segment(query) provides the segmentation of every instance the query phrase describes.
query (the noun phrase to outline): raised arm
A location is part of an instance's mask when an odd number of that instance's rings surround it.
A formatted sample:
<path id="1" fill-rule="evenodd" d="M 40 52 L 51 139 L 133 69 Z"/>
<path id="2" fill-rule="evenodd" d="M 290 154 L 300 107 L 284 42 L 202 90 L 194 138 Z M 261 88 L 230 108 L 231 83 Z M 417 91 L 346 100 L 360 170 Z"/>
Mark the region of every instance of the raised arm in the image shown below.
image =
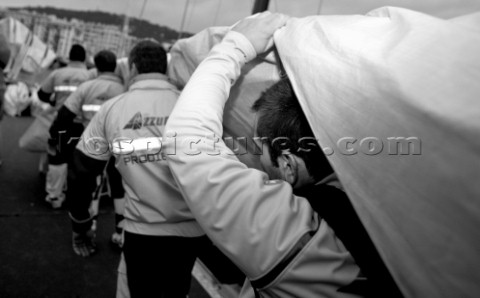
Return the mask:
<path id="1" fill-rule="evenodd" d="M 168 153 L 167 158 L 174 176 L 188 204 L 201 226 L 218 247 L 244 271 L 250 279 L 255 279 L 267 273 L 284 258 L 303 235 L 315 229 L 317 224 L 313 219 L 313 213 L 307 201 L 293 196 L 291 186 L 283 181 L 269 182 L 266 174 L 257 170 L 248 168 L 236 158 L 221 139 L 223 111 L 231 86 L 239 76 L 242 66 L 268 47 L 274 31 L 285 23 L 286 16 L 268 14 L 261 14 L 243 21 L 227 34 L 222 42 L 213 48 L 209 55 L 199 66 L 185 88 L 169 120 L 166 130 L 170 137 L 166 145 Z"/>

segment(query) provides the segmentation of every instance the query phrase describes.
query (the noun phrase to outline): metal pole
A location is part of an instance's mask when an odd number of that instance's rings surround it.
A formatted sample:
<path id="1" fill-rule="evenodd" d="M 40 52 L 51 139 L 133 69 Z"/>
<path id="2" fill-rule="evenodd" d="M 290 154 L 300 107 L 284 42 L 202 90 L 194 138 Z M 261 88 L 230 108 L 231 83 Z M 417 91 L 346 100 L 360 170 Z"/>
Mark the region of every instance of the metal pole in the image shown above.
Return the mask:
<path id="1" fill-rule="evenodd" d="M 140 13 L 138 19 L 141 19 L 143 16 L 144 11 L 146 6 L 147 0 L 144 0 Z"/>
<path id="2" fill-rule="evenodd" d="M 319 0 L 318 10 L 317 11 L 317 15 L 320 15 L 321 13 L 322 8 L 323 4 L 323 0 Z"/>
<path id="3" fill-rule="evenodd" d="M 219 0 L 218 2 L 217 9 L 215 14 L 214 23 L 213 21 L 213 26 L 216 26 L 218 20 L 219 14 L 221 7 L 222 0 Z"/>
<path id="4" fill-rule="evenodd" d="M 177 39 L 179 39 L 181 38 L 184 27 L 187 11 L 188 11 L 189 3 L 190 0 L 186 0 L 186 2 L 182 18 L 180 29 Z"/>
<path id="5" fill-rule="evenodd" d="M 268 10 L 269 2 L 269 0 L 255 0 L 254 6 L 253 7 L 252 14 L 254 14 Z"/>

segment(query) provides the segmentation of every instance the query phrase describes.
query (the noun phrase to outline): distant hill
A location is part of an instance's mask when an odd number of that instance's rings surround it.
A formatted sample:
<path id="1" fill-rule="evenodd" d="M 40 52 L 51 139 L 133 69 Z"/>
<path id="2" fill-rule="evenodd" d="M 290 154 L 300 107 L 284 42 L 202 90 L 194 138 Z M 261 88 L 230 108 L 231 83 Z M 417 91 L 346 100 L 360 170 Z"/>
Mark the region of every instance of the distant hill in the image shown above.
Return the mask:
<path id="1" fill-rule="evenodd" d="M 62 9 L 47 6 L 43 7 L 36 7 L 26 6 L 28 7 L 16 8 L 7 8 L 10 10 L 24 10 L 51 15 L 68 20 L 75 19 L 81 20 L 86 22 L 101 23 L 111 25 L 116 25 L 122 28 L 123 24 L 123 15 L 113 14 L 100 11 L 82 11 Z M 136 37 L 141 38 L 151 37 L 161 42 L 165 41 L 174 40 L 178 37 L 178 32 L 170 27 L 153 24 L 148 21 L 135 18 L 130 18 L 129 26 L 130 30 L 129 34 Z M 184 32 L 181 37 L 187 37 L 192 35 L 192 33 Z"/>

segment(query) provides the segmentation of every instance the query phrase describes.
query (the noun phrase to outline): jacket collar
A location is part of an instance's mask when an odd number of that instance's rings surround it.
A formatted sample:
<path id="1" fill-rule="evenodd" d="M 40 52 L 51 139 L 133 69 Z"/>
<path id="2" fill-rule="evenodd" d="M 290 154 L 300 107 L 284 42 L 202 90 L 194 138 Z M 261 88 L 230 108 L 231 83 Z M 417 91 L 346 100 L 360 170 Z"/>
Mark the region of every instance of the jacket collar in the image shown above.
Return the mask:
<path id="1" fill-rule="evenodd" d="M 109 72 L 102 72 L 101 74 L 100 72 L 97 78 L 97 79 L 101 79 L 111 81 L 117 82 L 121 84 L 122 84 L 122 82 L 121 78 L 114 74 L 115 73 Z"/>
<path id="2" fill-rule="evenodd" d="M 85 69 L 87 68 L 85 64 L 86 63 L 84 63 L 77 61 L 72 61 L 68 63 L 68 67 L 75 68 L 81 68 Z"/>
<path id="3" fill-rule="evenodd" d="M 146 74 L 141 74 L 137 75 L 130 80 L 128 90 L 143 89 L 174 89 L 176 90 L 175 86 L 168 82 L 168 78 L 166 75 L 159 73 L 148 73 Z"/>

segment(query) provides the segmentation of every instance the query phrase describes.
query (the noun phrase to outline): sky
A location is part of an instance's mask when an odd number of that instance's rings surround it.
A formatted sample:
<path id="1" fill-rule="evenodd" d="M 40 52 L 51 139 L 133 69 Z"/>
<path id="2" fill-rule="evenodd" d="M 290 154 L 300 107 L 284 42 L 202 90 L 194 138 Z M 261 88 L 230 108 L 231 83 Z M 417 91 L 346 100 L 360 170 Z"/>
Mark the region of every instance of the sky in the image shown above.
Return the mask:
<path id="1" fill-rule="evenodd" d="M 120 14 L 126 13 L 132 17 L 139 17 L 141 12 L 144 1 L 146 4 L 142 18 L 156 24 L 165 25 L 177 30 L 181 28 L 183 15 L 187 3 L 189 3 L 184 23 L 184 31 L 196 33 L 207 27 L 231 25 L 241 18 L 248 16 L 251 12 L 254 0 L 81 0 L 1 0 L 0 6 L 7 7 L 38 6 L 51 6 L 79 10 L 98 10 Z M 384 6 L 393 6 L 404 7 L 444 18 L 449 18 L 473 12 L 480 11 L 480 0 L 270 0 L 269 10 L 283 13 L 298 17 L 319 14 L 364 14 L 373 9 Z"/>

